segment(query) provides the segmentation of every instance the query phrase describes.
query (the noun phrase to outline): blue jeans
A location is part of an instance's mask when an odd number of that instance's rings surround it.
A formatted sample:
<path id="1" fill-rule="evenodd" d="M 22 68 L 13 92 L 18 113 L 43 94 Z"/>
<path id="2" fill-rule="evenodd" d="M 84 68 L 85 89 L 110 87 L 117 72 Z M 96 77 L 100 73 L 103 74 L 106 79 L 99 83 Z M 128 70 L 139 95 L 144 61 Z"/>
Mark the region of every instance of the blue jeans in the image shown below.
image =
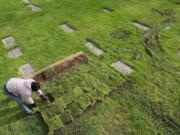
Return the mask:
<path id="1" fill-rule="evenodd" d="M 22 108 L 25 113 L 29 114 L 33 113 L 32 112 L 23 102 L 20 97 L 16 96 L 9 92 L 7 88 L 6 89 L 6 85 L 5 83 L 4 87 L 3 91 L 4 89 L 4 94 L 11 98 L 12 100 L 16 101 L 21 108 Z"/>

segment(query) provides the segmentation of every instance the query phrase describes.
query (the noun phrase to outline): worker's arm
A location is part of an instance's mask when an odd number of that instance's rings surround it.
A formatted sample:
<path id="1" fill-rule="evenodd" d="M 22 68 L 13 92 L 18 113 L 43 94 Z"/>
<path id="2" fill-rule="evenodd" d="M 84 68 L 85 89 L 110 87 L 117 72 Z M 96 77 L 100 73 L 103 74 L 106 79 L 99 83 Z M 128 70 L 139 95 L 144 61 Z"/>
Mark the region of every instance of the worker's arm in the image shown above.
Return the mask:
<path id="1" fill-rule="evenodd" d="M 41 89 L 40 88 L 37 92 L 37 93 L 39 96 L 43 95 L 43 93 Z"/>
<path id="2" fill-rule="evenodd" d="M 26 103 L 28 108 L 32 110 L 34 108 L 36 108 L 36 105 L 32 97 L 30 96 L 32 95 L 27 95 L 23 97 L 23 101 Z"/>
<path id="3" fill-rule="evenodd" d="M 32 109 L 37 107 L 35 103 L 28 105 L 29 109 Z"/>
<path id="4" fill-rule="evenodd" d="M 48 97 L 44 95 L 41 89 L 40 88 L 37 92 L 39 96 L 40 96 L 42 100 L 48 100 Z"/>

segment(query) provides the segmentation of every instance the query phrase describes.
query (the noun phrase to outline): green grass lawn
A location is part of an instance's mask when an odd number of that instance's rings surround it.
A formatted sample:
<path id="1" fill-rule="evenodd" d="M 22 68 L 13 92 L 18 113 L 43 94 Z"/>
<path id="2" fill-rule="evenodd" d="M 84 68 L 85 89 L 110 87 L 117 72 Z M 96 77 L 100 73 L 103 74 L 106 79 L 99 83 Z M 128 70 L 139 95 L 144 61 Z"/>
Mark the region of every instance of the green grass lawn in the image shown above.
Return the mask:
<path id="1" fill-rule="evenodd" d="M 15 103 L 11 101 L 0 91 L 0 135 L 45 135 L 56 127 L 62 127 L 63 134 L 72 135 L 117 135 L 121 134 L 132 135 L 176 135 L 180 134 L 180 62 L 177 53 L 180 48 L 180 9 L 179 0 L 111 0 L 33 0 L 31 1 L 43 9 L 41 12 L 32 12 L 19 0 L 0 0 L 0 39 L 12 36 L 16 39 L 17 45 L 11 48 L 6 48 L 0 41 L 0 85 L 2 88 L 4 83 L 9 77 L 18 77 L 18 70 L 20 66 L 27 63 L 31 63 L 34 69 L 37 71 L 52 64 L 61 59 L 80 51 L 86 52 L 90 60 L 88 64 L 82 65 L 67 72 L 56 79 L 48 82 L 43 86 L 44 91 L 54 93 L 57 103 L 64 102 L 70 102 L 70 100 L 77 100 L 75 103 L 68 106 L 68 110 L 74 116 L 76 112 L 81 115 L 74 119 L 72 123 L 66 124 L 62 124 L 59 120 L 64 120 L 67 116 L 67 109 L 60 113 L 54 111 L 53 107 L 46 109 L 50 114 L 50 119 L 46 119 L 46 110 L 44 109 L 46 105 L 41 107 L 43 117 L 39 113 L 31 116 L 26 116 Z M 136 28 L 132 23 L 135 19 L 149 26 L 154 33 L 158 35 L 158 41 L 156 37 L 150 37 L 153 41 L 148 44 L 143 43 L 143 31 Z M 134 71 L 131 75 L 125 76 L 112 68 L 111 64 L 119 60 L 133 67 Z M 97 43 L 97 47 L 101 48 L 104 53 L 102 56 L 96 56 L 88 49 L 84 45 L 85 39 L 90 39 Z M 93 106 L 83 113 L 77 106 L 78 98 L 85 97 L 89 97 Z M 19 46 L 24 54 L 17 59 L 10 59 L 6 56 L 10 50 Z M 65 22 L 72 26 L 76 30 L 72 33 L 66 33 L 57 26 Z M 119 30 L 123 30 L 128 31 L 129 35 L 125 38 L 118 36 Z M 114 9 L 109 13 L 102 12 L 104 7 Z M 170 22 L 165 22 L 165 20 L 171 19 L 171 13 L 176 21 Z M 162 14 L 152 10 L 152 7 L 167 14 Z M 132 57 L 137 54 L 140 56 L 137 60 Z M 100 103 L 94 104 L 99 98 L 103 101 Z M 84 106 L 85 101 L 80 103 L 80 106 Z M 150 55 L 146 47 L 149 49 L 153 56 Z M 160 46 L 152 46 L 158 42 Z M 80 93 L 81 90 L 88 91 Z M 109 91 L 109 95 L 104 97 Z"/>

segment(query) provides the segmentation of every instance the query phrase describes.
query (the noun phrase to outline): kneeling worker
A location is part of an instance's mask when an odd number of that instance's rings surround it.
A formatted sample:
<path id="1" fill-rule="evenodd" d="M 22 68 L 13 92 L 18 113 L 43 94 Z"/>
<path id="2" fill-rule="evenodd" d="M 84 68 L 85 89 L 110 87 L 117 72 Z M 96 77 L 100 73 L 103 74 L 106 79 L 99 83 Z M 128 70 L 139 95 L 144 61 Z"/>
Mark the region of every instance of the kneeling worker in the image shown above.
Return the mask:
<path id="1" fill-rule="evenodd" d="M 11 78 L 5 83 L 4 88 L 4 93 L 13 100 L 17 102 L 22 109 L 28 114 L 32 114 L 34 112 L 32 111 L 35 107 L 36 109 L 36 105 L 32 97 L 32 91 L 36 92 L 41 98 L 43 100 L 48 100 L 48 97 L 44 96 L 40 88 L 40 84 L 34 80 L 32 79 L 25 79 L 15 78 Z M 27 107 L 26 105 L 27 103 Z"/>

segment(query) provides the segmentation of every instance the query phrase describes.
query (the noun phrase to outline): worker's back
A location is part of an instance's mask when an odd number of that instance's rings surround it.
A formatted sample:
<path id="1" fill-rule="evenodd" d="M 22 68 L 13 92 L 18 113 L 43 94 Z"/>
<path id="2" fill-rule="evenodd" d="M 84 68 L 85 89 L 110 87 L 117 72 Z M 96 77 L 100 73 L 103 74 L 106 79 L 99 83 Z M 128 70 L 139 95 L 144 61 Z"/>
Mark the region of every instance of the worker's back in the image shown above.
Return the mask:
<path id="1" fill-rule="evenodd" d="M 32 93 L 31 87 L 31 83 L 35 80 L 29 79 L 28 80 L 17 78 L 12 78 L 7 82 L 6 87 L 10 93 L 11 93 L 17 96 L 20 96 L 22 99 L 23 100 L 25 101 L 27 97 L 28 99 L 29 95 L 30 97 Z"/>

